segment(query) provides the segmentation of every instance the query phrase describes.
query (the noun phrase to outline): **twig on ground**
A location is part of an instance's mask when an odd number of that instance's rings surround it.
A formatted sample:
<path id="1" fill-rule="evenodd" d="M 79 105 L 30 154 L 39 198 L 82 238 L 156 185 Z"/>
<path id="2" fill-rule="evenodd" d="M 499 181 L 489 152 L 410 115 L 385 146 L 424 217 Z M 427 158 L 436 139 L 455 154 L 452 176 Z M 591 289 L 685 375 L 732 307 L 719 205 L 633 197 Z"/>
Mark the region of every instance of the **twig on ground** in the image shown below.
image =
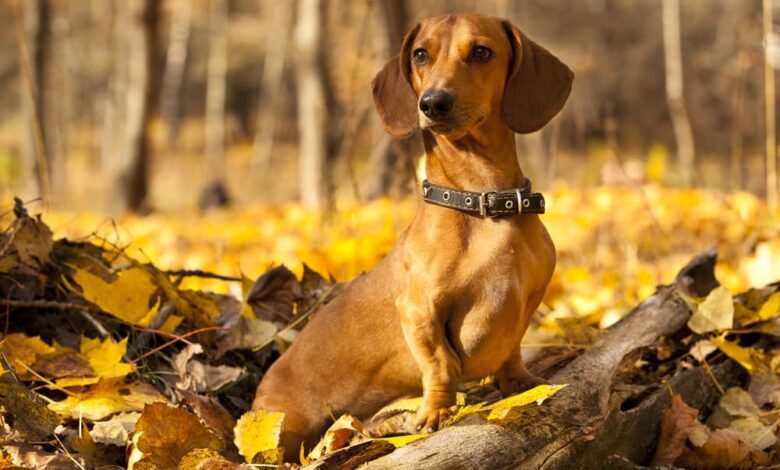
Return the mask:
<path id="1" fill-rule="evenodd" d="M 163 272 L 169 276 L 188 277 L 198 277 L 221 280 L 231 282 L 240 282 L 242 279 L 238 277 L 222 275 L 201 270 L 168 270 Z"/>

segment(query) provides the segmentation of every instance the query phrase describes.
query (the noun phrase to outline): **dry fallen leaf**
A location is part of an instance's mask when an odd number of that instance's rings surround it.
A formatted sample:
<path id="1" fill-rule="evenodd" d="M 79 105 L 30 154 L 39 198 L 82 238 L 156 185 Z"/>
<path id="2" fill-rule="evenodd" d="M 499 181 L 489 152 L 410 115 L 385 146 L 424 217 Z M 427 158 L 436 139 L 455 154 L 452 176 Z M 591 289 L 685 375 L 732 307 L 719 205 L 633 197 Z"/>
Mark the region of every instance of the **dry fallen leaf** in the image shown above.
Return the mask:
<path id="1" fill-rule="evenodd" d="M 127 445 L 130 441 L 130 437 L 135 430 L 136 424 L 141 415 L 139 412 L 125 412 L 114 415 L 108 421 L 98 421 L 94 423 L 91 433 L 91 437 L 95 442 L 108 445 L 123 446 Z"/>
<path id="2" fill-rule="evenodd" d="M 236 425 L 236 421 L 224 407 L 219 402 L 216 398 L 197 394 L 186 390 L 177 390 L 177 396 L 186 403 L 193 412 L 197 415 L 207 428 L 213 432 L 221 439 L 225 442 L 233 442 L 233 431 Z"/>
<path id="3" fill-rule="evenodd" d="M 318 460 L 325 455 L 347 446 L 352 438 L 361 432 L 362 428 L 362 423 L 356 418 L 350 415 L 346 414 L 340 417 L 330 426 L 321 439 L 308 455 L 308 460 Z"/>
<path id="4" fill-rule="evenodd" d="M 773 445 L 777 442 L 776 430 L 777 424 L 769 426 L 764 425 L 755 415 L 750 417 L 740 418 L 735 420 L 729 425 L 728 429 L 734 431 L 738 436 L 741 441 L 752 447 L 763 450 Z"/>
<path id="5" fill-rule="evenodd" d="M 689 406 L 684 402 L 679 394 L 675 394 L 672 398 L 670 405 L 663 417 L 661 424 L 661 432 L 658 441 L 655 454 L 652 460 L 652 465 L 659 466 L 665 466 L 672 465 L 680 455 L 682 455 L 685 449 L 685 443 L 697 423 L 698 410 Z"/>
<path id="6" fill-rule="evenodd" d="M 83 269 L 73 266 L 75 272 L 73 279 L 81 288 L 81 294 L 84 299 L 97 306 L 103 311 L 131 324 L 143 327 L 148 327 L 157 314 L 160 304 L 159 298 L 155 298 L 157 287 L 146 269 L 140 266 L 134 266 L 118 273 L 115 281 L 109 282 Z M 78 289 L 74 288 L 74 292 L 79 293 Z"/>
<path id="7" fill-rule="evenodd" d="M 162 402 L 166 401 L 153 386 L 142 383 L 125 384 L 123 379 L 114 379 L 112 380 L 102 380 L 90 390 L 79 393 L 73 393 L 64 400 L 49 404 L 49 408 L 61 415 L 77 419 L 83 418 L 96 421 L 104 419 L 116 413 L 142 410 L 149 403 Z"/>
<path id="8" fill-rule="evenodd" d="M 768 457 L 760 449 L 752 449 L 747 445 L 741 442 L 735 432 L 727 429 L 717 429 L 711 433 L 706 442 L 700 447 L 686 450 L 675 462 L 675 466 L 693 469 L 714 469 L 753 468 L 758 464 L 768 464 Z"/>
<path id="9" fill-rule="evenodd" d="M 9 364 L 14 370 L 17 376 L 22 379 L 29 379 L 35 377 L 27 370 L 41 357 L 55 352 L 55 349 L 44 342 L 38 336 L 30 337 L 20 333 L 11 333 L 0 339 L 0 350 L 5 356 Z M 0 362 L 0 374 L 4 371 Z"/>
<path id="10" fill-rule="evenodd" d="M 179 380 L 176 384 L 177 389 L 186 390 L 191 389 L 198 392 L 207 392 L 216 390 L 236 380 L 243 372 L 242 368 L 226 366 L 214 366 L 203 364 L 202 362 L 192 359 L 194 355 L 203 353 L 203 347 L 198 343 L 194 343 L 187 346 L 175 356 L 172 362 L 174 369 L 179 376 Z"/>
<path id="11" fill-rule="evenodd" d="M 196 449 L 210 449 L 214 451 L 220 451 L 225 446 L 203 426 L 195 415 L 185 410 L 161 403 L 154 403 L 144 407 L 143 413 L 136 424 L 136 432 L 139 436 L 137 443 L 137 447 L 143 455 L 139 463 L 155 465 L 159 469 L 176 469 L 184 456 Z"/>
<path id="12" fill-rule="evenodd" d="M 780 404 L 780 376 L 776 373 L 768 369 L 762 369 L 751 375 L 748 391 L 756 404 L 760 407 L 770 404 L 776 407 Z"/>
<path id="13" fill-rule="evenodd" d="M 122 361 L 126 352 L 128 339 L 126 338 L 117 343 L 110 338 L 104 339 L 81 337 L 80 354 L 88 363 L 95 375 L 88 377 L 69 377 L 60 379 L 55 382 L 56 386 L 62 388 L 94 384 L 101 380 L 123 377 L 134 371 L 133 365 Z"/>
<path id="14" fill-rule="evenodd" d="M 239 451 L 245 458 L 248 463 L 269 464 L 273 465 L 281 463 L 282 455 L 280 448 L 280 440 L 284 414 L 277 412 L 266 412 L 262 410 L 254 410 L 244 414 L 237 422 L 234 432 L 235 438 L 234 442 Z"/>
<path id="15" fill-rule="evenodd" d="M 737 387 L 733 387 L 728 389 L 724 395 L 721 398 L 719 403 L 722 408 L 732 416 L 751 417 L 757 416 L 761 411 L 748 392 L 743 389 Z"/>
<path id="16" fill-rule="evenodd" d="M 266 344 L 273 339 L 279 330 L 274 323 L 266 320 L 245 317 L 241 316 L 229 332 L 220 339 L 217 344 L 217 358 L 221 357 L 228 351 L 236 349 L 252 349 Z"/>
<path id="17" fill-rule="evenodd" d="M 287 324 L 291 321 L 294 315 L 294 303 L 302 298 L 302 290 L 299 282 L 291 271 L 285 265 L 280 265 L 266 272 L 257 279 L 247 295 L 246 303 L 252 308 L 256 318 Z"/>
<path id="18" fill-rule="evenodd" d="M 721 286 L 712 290 L 707 296 L 704 301 L 699 304 L 688 322 L 689 328 L 693 331 L 700 334 L 712 331 L 718 331 L 728 329 L 733 326 L 734 316 L 734 304 L 732 296 L 725 287 Z"/>

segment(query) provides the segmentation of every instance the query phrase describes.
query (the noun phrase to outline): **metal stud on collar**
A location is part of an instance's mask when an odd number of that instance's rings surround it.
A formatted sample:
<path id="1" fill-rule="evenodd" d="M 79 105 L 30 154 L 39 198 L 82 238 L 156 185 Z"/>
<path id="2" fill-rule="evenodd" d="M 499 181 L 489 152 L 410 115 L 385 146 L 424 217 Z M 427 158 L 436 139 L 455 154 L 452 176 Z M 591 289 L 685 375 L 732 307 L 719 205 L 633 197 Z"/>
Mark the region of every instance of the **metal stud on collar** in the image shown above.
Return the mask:
<path id="1" fill-rule="evenodd" d="M 443 200 L 445 201 L 449 201 L 451 196 L 449 191 L 444 191 L 442 195 Z"/>

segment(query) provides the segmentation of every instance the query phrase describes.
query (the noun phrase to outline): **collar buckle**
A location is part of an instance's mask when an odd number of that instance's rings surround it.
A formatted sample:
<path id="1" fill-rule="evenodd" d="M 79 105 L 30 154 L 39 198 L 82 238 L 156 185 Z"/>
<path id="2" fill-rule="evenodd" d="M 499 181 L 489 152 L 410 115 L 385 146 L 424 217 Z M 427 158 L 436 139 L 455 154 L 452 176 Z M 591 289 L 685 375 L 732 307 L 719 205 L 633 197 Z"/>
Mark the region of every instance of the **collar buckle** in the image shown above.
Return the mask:
<path id="1" fill-rule="evenodd" d="M 488 192 L 484 192 L 480 193 L 479 198 L 479 207 L 480 215 L 484 217 L 494 217 L 498 214 L 488 213 L 489 205 L 490 205 L 489 196 L 497 193 L 494 191 L 490 191 Z"/>

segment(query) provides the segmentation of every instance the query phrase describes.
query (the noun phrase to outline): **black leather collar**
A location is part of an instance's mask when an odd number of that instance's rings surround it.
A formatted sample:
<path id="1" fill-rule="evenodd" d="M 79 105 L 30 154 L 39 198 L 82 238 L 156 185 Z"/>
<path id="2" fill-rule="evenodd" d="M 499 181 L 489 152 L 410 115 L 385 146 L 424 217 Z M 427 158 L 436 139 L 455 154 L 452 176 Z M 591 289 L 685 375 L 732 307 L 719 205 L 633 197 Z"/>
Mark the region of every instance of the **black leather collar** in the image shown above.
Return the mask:
<path id="1" fill-rule="evenodd" d="M 462 211 L 468 213 L 485 217 L 494 217 L 526 213 L 541 214 L 545 213 L 545 201 L 542 193 L 531 193 L 531 181 L 526 177 L 523 187 L 510 190 L 479 192 L 466 191 L 433 184 L 426 179 L 422 183 L 422 194 L 425 202 Z"/>

